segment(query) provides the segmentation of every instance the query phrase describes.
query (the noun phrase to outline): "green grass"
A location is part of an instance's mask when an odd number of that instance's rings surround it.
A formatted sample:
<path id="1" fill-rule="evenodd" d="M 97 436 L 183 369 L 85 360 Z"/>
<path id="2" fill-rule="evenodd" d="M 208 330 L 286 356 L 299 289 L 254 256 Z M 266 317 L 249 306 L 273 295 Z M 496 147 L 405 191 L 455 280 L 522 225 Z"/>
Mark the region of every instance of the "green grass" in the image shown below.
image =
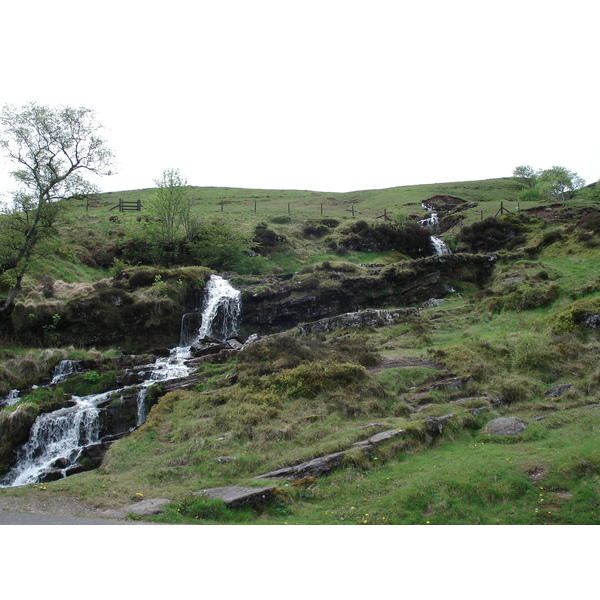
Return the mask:
<path id="1" fill-rule="evenodd" d="M 482 289 L 472 283 L 449 281 L 458 291 L 439 307 L 422 310 L 420 316 L 389 327 L 334 332 L 297 341 L 283 339 L 269 352 L 199 369 L 204 379 L 195 389 L 167 393 L 152 409 L 145 425 L 112 446 L 101 468 L 42 486 L 0 490 L 0 495 L 76 497 L 102 509 L 122 506 L 142 497 L 168 498 L 173 501 L 159 521 L 176 523 L 233 524 L 597 524 L 600 460 L 595 434 L 600 416 L 600 342 L 598 334 L 570 324 L 570 330 L 556 334 L 552 329 L 577 299 L 595 300 L 600 293 L 597 269 L 600 250 L 581 243 L 569 223 L 548 224 L 533 220 L 528 226 L 526 246 L 509 252 L 502 251 L 493 276 Z M 195 188 L 197 216 L 225 218 L 245 227 L 263 221 L 290 240 L 288 246 L 268 259 L 267 272 L 296 272 L 324 261 L 356 263 L 393 262 L 400 258 L 397 253 L 349 253 L 341 257 L 328 251 L 325 240 L 304 239 L 301 226 L 324 216 L 339 219 L 341 228 L 351 219 L 348 211 L 354 203 L 355 217 L 373 220 L 383 213 L 424 214 L 419 202 L 435 195 L 453 195 L 479 204 L 465 212 L 465 224 L 496 213 L 501 203 L 513 210 L 519 188 L 512 178 L 486 181 L 428 185 L 337 194 L 296 191 Z M 86 213 L 84 205 L 71 205 L 62 227 L 76 245 L 118 236 L 136 223 L 137 213 L 122 215 L 108 209 L 122 199 L 146 199 L 151 189 L 101 195 Z M 297 482 L 254 480 L 256 474 L 344 449 L 382 429 L 407 429 L 407 438 L 383 443 L 371 458 L 352 450 L 343 468 L 326 477 Z M 281 491 L 273 507 L 259 511 L 227 509 L 221 502 L 192 496 L 189 491 L 231 485 L 259 486 L 270 482 Z M 427 390 L 427 386 L 445 375 L 430 366 L 397 367 L 370 372 L 373 347 L 383 360 L 416 359 L 438 363 L 452 373 L 469 379 L 460 390 Z M 516 416 L 528 422 L 529 428 L 517 437 L 503 438 L 484 433 L 486 421 L 499 416 Z M 64 257 L 48 273 L 55 279 L 92 282 L 107 272 L 89 267 L 78 271 L 77 263 Z M 16 350 L 3 356 L 4 366 L 11 360 L 12 378 L 38 377 L 43 359 Z M 454 414 L 441 437 L 429 442 L 424 432 L 423 418 Z M 573 389 L 560 398 L 547 398 L 547 389 L 560 382 L 573 383 Z M 559 228 L 563 234 L 551 244 L 537 248 L 545 234 Z M 551 287 L 553 292 L 538 303 L 531 301 Z M 468 411 L 473 408 L 488 409 L 475 416 Z M 233 461 L 217 462 L 223 456 L 236 457 Z M 582 208 L 576 198 L 569 206 Z M 260 278 L 246 281 L 261 286 Z"/>

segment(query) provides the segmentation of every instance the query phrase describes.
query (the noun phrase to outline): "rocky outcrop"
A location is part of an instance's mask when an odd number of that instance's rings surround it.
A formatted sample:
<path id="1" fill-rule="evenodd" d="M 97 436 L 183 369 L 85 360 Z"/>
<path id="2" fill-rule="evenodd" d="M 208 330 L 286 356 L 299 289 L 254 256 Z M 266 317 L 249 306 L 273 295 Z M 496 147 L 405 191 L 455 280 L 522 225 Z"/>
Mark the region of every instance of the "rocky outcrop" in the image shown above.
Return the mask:
<path id="1" fill-rule="evenodd" d="M 254 293 L 249 289 L 243 291 L 241 322 L 243 330 L 264 333 L 291 328 L 301 323 L 306 323 L 350 312 L 355 312 L 389 306 L 408 306 L 436 298 L 442 298 L 454 292 L 454 288 L 444 280 L 465 281 L 482 284 L 490 277 L 495 264 L 496 256 L 454 254 L 430 257 L 396 263 L 382 269 L 377 273 L 366 275 L 335 274 L 337 278 L 329 285 L 320 285 L 318 278 L 311 283 L 315 286 L 308 291 L 299 281 L 282 279 L 269 289 Z"/>
<path id="2" fill-rule="evenodd" d="M 341 451 L 320 457 L 292 466 L 286 467 L 257 476 L 256 479 L 301 479 L 305 477 L 321 477 L 327 475 L 342 466 L 348 451 Z M 378 445 L 384 442 L 404 435 L 406 431 L 399 429 L 377 433 L 369 438 L 355 443 L 352 448 L 360 450 L 369 455 L 374 453 Z"/>
<path id="3" fill-rule="evenodd" d="M 549 389 L 545 394 L 548 397 L 552 398 L 556 398 L 560 397 L 573 388 L 573 383 L 564 383 L 562 384 L 558 384 Z"/>
<path id="4" fill-rule="evenodd" d="M 343 328 L 368 326 L 375 327 L 380 327 L 393 324 L 408 317 L 413 317 L 418 316 L 419 312 L 417 308 L 406 308 L 408 309 L 386 310 L 368 310 L 325 318 L 298 326 L 297 330 L 302 335 L 325 332 Z"/>
<path id="5" fill-rule="evenodd" d="M 209 498 L 222 500 L 229 508 L 255 507 L 266 504 L 273 500 L 276 488 L 272 486 L 257 488 L 233 486 L 231 487 L 224 487 L 204 489 L 191 493 Z"/>
<path id="6" fill-rule="evenodd" d="M 141 339 L 146 347 L 163 345 L 172 346 L 178 342 L 182 315 L 197 308 L 198 297 L 202 292 L 202 279 L 209 276 L 210 270 L 199 267 L 183 269 L 148 269 L 125 271 L 111 279 L 102 280 L 91 286 L 83 287 L 70 297 L 46 299 L 35 304 L 16 304 L 12 317 L 12 326 L 15 333 L 23 340 L 39 341 L 39 333 L 51 326 L 51 334 L 63 344 L 73 344 L 99 347 L 110 345 L 128 344 L 136 351 L 144 350 L 136 342 Z M 156 282 L 163 284 L 162 288 L 156 288 Z"/>
<path id="7" fill-rule="evenodd" d="M 298 465 L 278 469 L 256 477 L 258 479 L 275 479 L 279 478 L 288 479 L 300 479 L 308 476 L 319 477 L 326 475 L 341 467 L 342 465 L 345 452 L 338 452 L 325 456 L 316 458 Z"/>

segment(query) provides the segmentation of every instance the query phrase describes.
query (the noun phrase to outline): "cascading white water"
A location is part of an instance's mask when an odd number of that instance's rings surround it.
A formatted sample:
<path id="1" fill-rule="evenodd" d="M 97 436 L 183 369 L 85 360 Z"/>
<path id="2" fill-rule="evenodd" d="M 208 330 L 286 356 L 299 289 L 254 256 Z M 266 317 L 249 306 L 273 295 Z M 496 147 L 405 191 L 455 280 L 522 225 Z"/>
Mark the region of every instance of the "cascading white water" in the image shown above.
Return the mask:
<path id="1" fill-rule="evenodd" d="M 99 405 L 110 398 L 111 394 L 118 394 L 122 388 L 104 393 L 83 397 L 73 397 L 76 405 L 38 416 L 31 430 L 29 441 L 18 449 L 16 465 L 0 483 L 0 487 L 18 486 L 41 481 L 48 472 L 59 469 L 64 476 L 69 468 L 76 464 L 84 446 L 100 442 Z M 237 322 L 240 311 L 240 291 L 235 289 L 223 278 L 213 275 L 206 286 L 202 325 L 193 335 L 188 331 L 187 336 L 195 341 L 209 335 L 223 339 L 230 337 L 237 332 Z M 185 377 L 191 372 L 185 361 L 191 357 L 189 339 L 184 342 L 182 333 L 182 345 L 173 349 L 168 357 L 159 358 L 147 368 L 152 372 L 150 378 L 140 384 L 137 401 L 137 426 L 141 425 L 147 417 L 146 394 L 150 384 Z M 68 366 L 64 363 L 75 361 L 63 361 L 54 372 L 53 383 L 61 381 L 76 370 L 76 364 Z"/>
<path id="2" fill-rule="evenodd" d="M 221 340 L 225 340 L 237 333 L 238 320 L 241 309 L 241 292 L 232 287 L 227 280 L 217 275 L 212 275 L 206 287 L 204 306 L 200 328 L 197 335 L 198 341 L 209 336 Z"/>
<path id="3" fill-rule="evenodd" d="M 10 406 L 18 401 L 19 401 L 19 390 L 15 389 L 14 390 L 10 390 L 8 394 L 4 397 L 0 399 L 0 408 Z"/>
<path id="4" fill-rule="evenodd" d="M 41 415 L 36 420 L 31 430 L 29 441 L 19 448 L 17 455 L 17 465 L 7 474 L 3 486 L 18 486 L 39 481 L 43 473 L 58 467 L 64 471 L 76 462 L 83 447 L 100 441 L 99 435 L 98 404 L 108 398 L 111 392 L 81 398 L 73 397 L 76 402 L 74 406 Z"/>
<path id="5" fill-rule="evenodd" d="M 435 255 L 447 255 L 452 254 L 451 250 L 448 247 L 440 238 L 432 235 L 430 238 L 430 243 Z M 437 213 L 431 212 L 431 216 L 426 219 L 420 220 L 419 224 L 433 232 L 439 232 L 439 219 Z M 423 208 L 429 211 L 433 211 L 433 207 L 422 203 Z"/>
<path id="6" fill-rule="evenodd" d="M 439 219 L 437 215 L 437 213 L 432 213 L 430 217 L 419 221 L 419 224 L 429 229 L 436 229 L 439 224 Z"/>
<path id="7" fill-rule="evenodd" d="M 60 382 L 66 379 L 70 375 L 76 373 L 79 367 L 78 361 L 70 360 L 63 360 L 55 367 L 51 384 L 55 384 Z"/>
<path id="8" fill-rule="evenodd" d="M 151 378 L 140 384 L 138 393 L 137 404 L 137 419 L 136 426 L 143 424 L 147 416 L 148 409 L 145 401 L 148 388 L 153 384 L 162 381 L 185 377 L 189 374 L 190 370 L 185 361 L 191 357 L 189 347 L 177 347 L 172 350 L 169 357 L 162 358 L 158 358 L 152 367 L 152 373 Z"/>
<path id="9" fill-rule="evenodd" d="M 430 242 L 436 255 L 447 255 L 452 254 L 451 250 L 448 247 L 441 239 L 434 236 L 430 236 Z"/>

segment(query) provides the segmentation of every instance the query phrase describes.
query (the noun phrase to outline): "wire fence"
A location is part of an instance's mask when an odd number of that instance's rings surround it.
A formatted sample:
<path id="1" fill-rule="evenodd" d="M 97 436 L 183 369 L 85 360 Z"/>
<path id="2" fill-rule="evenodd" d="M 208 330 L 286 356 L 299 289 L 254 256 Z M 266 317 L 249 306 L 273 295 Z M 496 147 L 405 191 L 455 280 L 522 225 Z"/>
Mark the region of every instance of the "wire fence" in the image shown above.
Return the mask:
<path id="1" fill-rule="evenodd" d="M 315 202 L 304 200 L 292 202 L 273 201 L 269 200 L 227 199 L 223 198 L 217 201 L 210 201 L 202 200 L 194 204 L 201 214 L 213 216 L 222 215 L 254 215 L 267 218 L 301 216 L 307 218 L 338 218 L 347 217 L 392 222 L 395 215 L 406 214 L 405 206 L 388 208 L 364 207 L 359 203 L 337 203 Z M 520 204 L 508 210 L 501 201 L 499 209 L 497 204 L 485 211 L 481 209 L 473 210 L 474 214 L 482 221 L 487 217 L 520 212 Z M 144 204 L 142 200 L 130 201 L 119 200 L 119 204 L 111 206 L 109 210 L 117 209 L 121 212 L 130 211 L 144 212 Z M 422 206 L 422 210 L 431 211 Z"/>

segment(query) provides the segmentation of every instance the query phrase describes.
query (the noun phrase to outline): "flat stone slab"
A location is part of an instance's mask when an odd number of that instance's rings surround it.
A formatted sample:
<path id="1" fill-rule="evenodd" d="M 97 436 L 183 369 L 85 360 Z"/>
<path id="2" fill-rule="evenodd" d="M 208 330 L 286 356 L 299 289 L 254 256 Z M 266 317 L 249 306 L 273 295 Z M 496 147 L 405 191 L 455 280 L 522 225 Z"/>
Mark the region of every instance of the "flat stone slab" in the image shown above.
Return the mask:
<path id="1" fill-rule="evenodd" d="M 110 518 L 116 518 L 120 519 L 124 518 L 129 514 L 134 514 L 140 517 L 152 516 L 166 512 L 162 507 L 172 501 L 168 499 L 146 499 L 123 507 L 120 509 L 110 509 L 102 513 L 103 516 Z"/>
<path id="2" fill-rule="evenodd" d="M 515 417 L 502 417 L 493 420 L 487 423 L 485 431 L 487 433 L 491 433 L 497 435 L 517 435 L 524 431 L 529 426 L 522 420 Z"/>
<path id="3" fill-rule="evenodd" d="M 273 478 L 296 479 L 300 479 L 307 476 L 320 477 L 328 474 L 342 465 L 345 452 L 338 452 L 325 456 L 316 458 L 298 465 L 280 469 L 255 477 L 255 479 L 269 479 Z"/>
<path id="4" fill-rule="evenodd" d="M 236 486 L 230 487 L 223 487 L 204 489 L 192 493 L 198 495 L 202 495 L 209 498 L 220 499 L 229 507 L 234 508 L 238 508 L 250 506 L 254 506 L 268 502 L 272 499 L 276 488 L 272 486 L 259 488 L 255 488 Z"/>
<path id="5" fill-rule="evenodd" d="M 405 435 L 406 431 L 402 429 L 398 429 L 394 430 L 389 430 L 375 434 L 368 439 L 368 442 L 372 444 L 377 445 L 385 441 L 399 437 Z"/>

